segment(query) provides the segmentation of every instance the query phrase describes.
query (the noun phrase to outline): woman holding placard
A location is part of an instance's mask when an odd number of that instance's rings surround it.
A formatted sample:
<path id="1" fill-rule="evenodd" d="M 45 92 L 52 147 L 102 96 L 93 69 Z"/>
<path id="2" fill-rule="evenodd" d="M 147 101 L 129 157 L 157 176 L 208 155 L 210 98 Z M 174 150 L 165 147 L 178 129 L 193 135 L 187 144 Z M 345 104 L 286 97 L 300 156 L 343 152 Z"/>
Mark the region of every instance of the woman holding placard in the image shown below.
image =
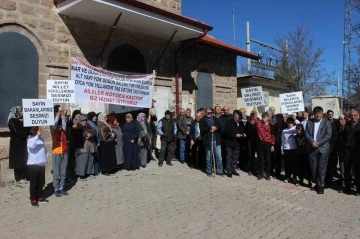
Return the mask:
<path id="1" fill-rule="evenodd" d="M 26 183 L 26 179 L 28 178 L 27 169 L 27 139 L 30 134 L 30 128 L 24 127 L 23 122 L 23 110 L 21 106 L 15 106 L 11 108 L 10 113 L 8 119 L 8 125 L 10 132 L 10 139 L 9 162 L 9 168 L 14 170 L 15 181 L 19 183 Z"/>

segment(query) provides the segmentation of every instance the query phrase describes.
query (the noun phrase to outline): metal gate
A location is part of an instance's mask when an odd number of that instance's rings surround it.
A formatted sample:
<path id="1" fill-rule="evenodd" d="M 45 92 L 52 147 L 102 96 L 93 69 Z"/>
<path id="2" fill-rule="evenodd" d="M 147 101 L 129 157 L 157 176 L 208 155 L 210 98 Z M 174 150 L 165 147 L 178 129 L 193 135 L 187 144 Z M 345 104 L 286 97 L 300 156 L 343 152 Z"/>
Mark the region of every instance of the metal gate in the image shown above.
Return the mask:
<path id="1" fill-rule="evenodd" d="M 210 73 L 200 72 L 198 72 L 196 82 L 198 88 L 196 97 L 197 109 L 208 107 L 213 107 L 213 82 L 212 77 Z"/>
<path id="2" fill-rule="evenodd" d="M 7 127 L 7 120 L 11 107 L 18 105 L 22 105 L 22 99 L 38 98 L 38 63 L 39 59 L 37 50 L 31 41 L 27 37 L 15 32 L 7 32 L 3 33 L 0 33 L 0 94 L 1 98 L 0 103 L 0 127 Z"/>

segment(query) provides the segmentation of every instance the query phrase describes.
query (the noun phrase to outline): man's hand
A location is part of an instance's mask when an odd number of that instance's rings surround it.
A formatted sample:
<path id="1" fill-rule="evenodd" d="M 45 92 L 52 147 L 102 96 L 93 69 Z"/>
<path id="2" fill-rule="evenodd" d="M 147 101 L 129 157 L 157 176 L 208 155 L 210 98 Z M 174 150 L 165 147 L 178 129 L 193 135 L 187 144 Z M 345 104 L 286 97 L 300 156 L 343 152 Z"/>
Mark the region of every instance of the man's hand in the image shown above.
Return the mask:
<path id="1" fill-rule="evenodd" d="M 245 138 L 248 136 L 244 133 L 243 136 Z"/>
<path id="2" fill-rule="evenodd" d="M 136 141 L 132 140 L 131 139 L 131 143 L 134 143 Z"/>
<path id="3" fill-rule="evenodd" d="M 115 138 L 115 133 L 111 133 L 111 138 Z"/>
<path id="4" fill-rule="evenodd" d="M 271 146 L 271 152 L 274 152 L 274 146 Z"/>
<path id="5" fill-rule="evenodd" d="M 319 146 L 317 142 L 313 142 L 312 145 L 313 148 L 318 148 Z"/>
<path id="6" fill-rule="evenodd" d="M 284 155 L 284 151 L 282 149 L 281 154 L 282 155 Z"/>
<path id="7" fill-rule="evenodd" d="M 213 126 L 211 126 L 211 129 L 214 131 L 218 130 L 217 129 L 217 127 Z"/>
<path id="8" fill-rule="evenodd" d="M 89 133 L 87 133 L 87 137 L 90 138 L 92 135 Z"/>
<path id="9" fill-rule="evenodd" d="M 212 129 L 209 131 L 212 133 L 214 133 L 214 130 Z"/>
<path id="10" fill-rule="evenodd" d="M 190 143 L 192 147 L 195 143 L 194 140 L 191 140 Z"/>
<path id="11" fill-rule="evenodd" d="M 186 135 L 189 135 L 189 131 L 186 131 Z"/>
<path id="12" fill-rule="evenodd" d="M 236 134 L 236 137 L 239 138 L 241 137 L 241 134 Z"/>

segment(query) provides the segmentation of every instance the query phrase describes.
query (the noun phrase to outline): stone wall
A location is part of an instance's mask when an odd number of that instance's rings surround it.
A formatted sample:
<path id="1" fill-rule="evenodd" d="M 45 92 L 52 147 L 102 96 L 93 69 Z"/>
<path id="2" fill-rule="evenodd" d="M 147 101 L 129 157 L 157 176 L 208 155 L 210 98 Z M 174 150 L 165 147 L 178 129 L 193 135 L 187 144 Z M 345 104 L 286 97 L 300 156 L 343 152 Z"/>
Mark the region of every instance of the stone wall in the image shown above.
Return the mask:
<path id="1" fill-rule="evenodd" d="M 140 2 L 147 3 L 145 4 L 151 5 L 155 7 L 163 9 L 177 14 L 181 15 L 181 0 L 137 0 Z"/>
<path id="2" fill-rule="evenodd" d="M 192 77 L 196 80 L 198 71 L 206 70 L 207 72 L 211 73 L 213 81 L 213 101 L 214 105 L 218 104 L 221 106 L 229 106 L 231 111 L 237 108 L 237 89 L 236 66 L 236 55 L 228 52 L 201 44 L 199 44 L 190 50 L 182 54 L 182 63 L 181 72 L 183 76 L 190 72 Z M 186 94 L 192 96 L 191 104 L 194 105 L 192 109 L 196 110 L 196 91 Z"/>

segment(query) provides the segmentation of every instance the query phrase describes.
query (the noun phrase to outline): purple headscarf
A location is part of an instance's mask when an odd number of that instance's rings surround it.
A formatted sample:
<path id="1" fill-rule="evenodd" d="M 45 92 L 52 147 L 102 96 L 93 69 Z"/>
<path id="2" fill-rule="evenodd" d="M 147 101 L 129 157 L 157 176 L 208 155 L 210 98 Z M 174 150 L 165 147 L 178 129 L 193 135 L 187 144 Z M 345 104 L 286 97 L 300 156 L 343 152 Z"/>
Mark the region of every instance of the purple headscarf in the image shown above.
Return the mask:
<path id="1" fill-rule="evenodd" d="M 137 117 L 137 121 L 141 124 L 144 125 L 146 121 L 145 120 L 143 117 L 147 115 L 144 113 L 139 113 Z"/>

